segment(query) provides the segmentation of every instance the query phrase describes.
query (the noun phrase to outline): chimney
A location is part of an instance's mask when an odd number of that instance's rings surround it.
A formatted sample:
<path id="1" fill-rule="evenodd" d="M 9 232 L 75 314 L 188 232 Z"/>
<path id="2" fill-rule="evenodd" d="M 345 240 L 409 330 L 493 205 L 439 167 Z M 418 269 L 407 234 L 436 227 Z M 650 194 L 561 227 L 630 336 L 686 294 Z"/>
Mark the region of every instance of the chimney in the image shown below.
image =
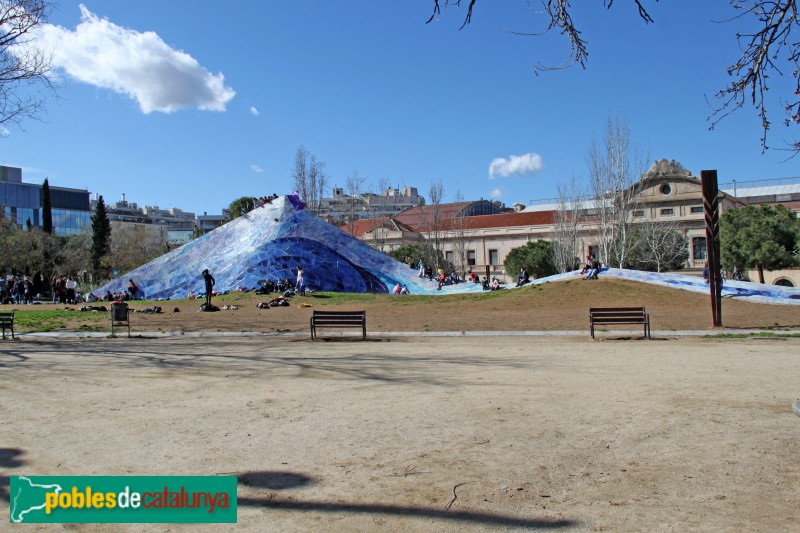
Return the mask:
<path id="1" fill-rule="evenodd" d="M 125 193 L 122 193 L 121 198 L 121 202 L 125 202 L 126 201 L 125 197 Z"/>

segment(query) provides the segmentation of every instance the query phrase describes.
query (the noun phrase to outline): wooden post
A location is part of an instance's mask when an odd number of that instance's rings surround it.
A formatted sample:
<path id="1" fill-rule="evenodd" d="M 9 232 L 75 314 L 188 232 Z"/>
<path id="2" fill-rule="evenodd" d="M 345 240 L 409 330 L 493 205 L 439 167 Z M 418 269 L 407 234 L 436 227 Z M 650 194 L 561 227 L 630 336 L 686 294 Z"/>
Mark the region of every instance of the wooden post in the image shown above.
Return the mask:
<path id="1" fill-rule="evenodd" d="M 706 228 L 706 244 L 709 269 L 709 284 L 711 300 L 712 322 L 714 327 L 722 326 L 721 294 L 722 288 L 722 283 L 720 253 L 719 226 L 718 183 L 716 170 L 702 170 L 701 178 Z"/>

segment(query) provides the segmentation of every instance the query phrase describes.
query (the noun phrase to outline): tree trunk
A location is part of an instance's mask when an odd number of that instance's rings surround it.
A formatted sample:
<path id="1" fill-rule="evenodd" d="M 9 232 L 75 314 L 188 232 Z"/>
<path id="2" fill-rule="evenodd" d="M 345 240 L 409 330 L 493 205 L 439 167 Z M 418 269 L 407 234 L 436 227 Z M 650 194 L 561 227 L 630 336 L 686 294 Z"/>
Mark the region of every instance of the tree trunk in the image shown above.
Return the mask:
<path id="1" fill-rule="evenodd" d="M 765 283 L 763 270 L 763 266 L 761 265 L 757 265 L 757 268 L 759 277 L 759 281 L 762 285 L 763 284 Z"/>

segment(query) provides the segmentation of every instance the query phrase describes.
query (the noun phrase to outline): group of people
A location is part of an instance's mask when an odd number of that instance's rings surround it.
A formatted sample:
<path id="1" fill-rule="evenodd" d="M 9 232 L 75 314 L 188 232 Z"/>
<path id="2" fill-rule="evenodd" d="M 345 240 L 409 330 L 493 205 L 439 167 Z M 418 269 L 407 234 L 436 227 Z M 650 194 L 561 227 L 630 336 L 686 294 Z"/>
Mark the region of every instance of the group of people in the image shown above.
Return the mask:
<path id="1" fill-rule="evenodd" d="M 0 283 L 0 303 L 5 304 L 28 304 L 33 303 L 34 299 L 38 296 L 35 292 L 35 288 L 32 280 L 28 276 L 15 278 L 11 280 L 6 280 L 4 276 Z"/>
<path id="2" fill-rule="evenodd" d="M 392 292 L 396 295 L 401 295 L 410 294 L 410 292 L 406 284 L 402 284 L 398 282 L 394 287 Z"/>
<path id="3" fill-rule="evenodd" d="M 260 294 L 270 294 L 274 292 L 283 293 L 287 291 L 293 291 L 298 294 L 304 296 L 306 295 L 307 287 L 303 267 L 298 265 L 296 277 L 294 283 L 288 278 L 280 278 L 276 281 L 269 279 L 263 282 L 259 288 L 254 291 Z"/>

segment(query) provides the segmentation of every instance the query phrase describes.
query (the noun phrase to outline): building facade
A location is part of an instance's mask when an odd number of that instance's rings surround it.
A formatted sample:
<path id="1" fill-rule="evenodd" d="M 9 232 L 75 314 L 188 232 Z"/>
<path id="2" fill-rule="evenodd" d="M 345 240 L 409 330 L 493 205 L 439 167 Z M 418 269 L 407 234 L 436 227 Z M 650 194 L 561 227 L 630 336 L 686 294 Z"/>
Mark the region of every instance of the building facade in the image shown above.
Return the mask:
<path id="1" fill-rule="evenodd" d="M 0 166 L 0 214 L 6 218 L 15 220 L 20 227 L 42 227 L 42 212 L 43 202 L 42 185 L 22 182 L 22 169 L 14 167 Z M 52 217 L 54 233 L 59 236 L 75 235 L 88 230 L 91 226 L 91 212 L 89 192 L 85 190 L 54 186 L 49 184 Z"/>
<path id="2" fill-rule="evenodd" d="M 178 208 L 162 209 L 157 206 L 148 206 L 140 207 L 135 203 L 126 201 L 125 193 L 121 195 L 121 199 L 116 202 L 106 204 L 106 212 L 112 228 L 137 227 L 142 228 L 171 247 L 179 246 L 188 242 L 194 237 L 196 228 L 196 218 L 194 213 L 185 212 Z M 96 208 L 97 198 L 91 200 L 92 211 Z"/>
<path id="3" fill-rule="evenodd" d="M 389 188 L 385 193 L 381 194 L 368 193 L 355 195 L 347 195 L 342 188 L 334 187 L 332 191 L 332 197 L 321 199 L 318 215 L 322 218 L 337 225 L 355 220 L 370 219 L 393 216 L 407 209 L 416 207 L 424 203 L 424 199 L 419 195 L 416 187 L 406 187 L 402 189 Z"/>
<path id="4" fill-rule="evenodd" d="M 554 202 L 531 205 L 520 212 L 508 213 L 499 212 L 478 214 L 479 202 L 440 205 L 441 222 L 435 232 L 446 259 L 460 271 L 471 269 L 496 275 L 505 275 L 503 264 L 510 250 L 541 239 L 552 241 L 556 239 L 556 226 L 559 208 Z M 656 224 L 678 231 L 687 239 L 688 257 L 685 267 L 698 273 L 707 259 L 707 253 L 701 181 L 676 161 L 663 159 L 655 162 L 630 191 L 630 224 Z M 430 241 L 434 236 L 429 206 L 401 213 L 390 219 L 358 221 L 351 230 L 346 225 L 341 228 L 377 248 L 388 252 L 404 244 Z M 589 199 L 582 202 L 577 226 L 577 257 L 581 258 L 590 253 L 600 254 L 599 210 L 606 199 Z M 765 201 L 765 191 L 759 188 L 749 191 L 739 187 L 736 196 L 728 188 L 719 192 L 720 211 Z M 765 278 L 766 282 L 799 286 L 800 270 L 775 271 Z M 794 195 L 786 189 L 772 191 L 771 200 L 792 207 Z M 800 208 L 800 185 L 797 185 L 797 204 Z M 463 210 L 468 203 L 472 210 Z"/>

